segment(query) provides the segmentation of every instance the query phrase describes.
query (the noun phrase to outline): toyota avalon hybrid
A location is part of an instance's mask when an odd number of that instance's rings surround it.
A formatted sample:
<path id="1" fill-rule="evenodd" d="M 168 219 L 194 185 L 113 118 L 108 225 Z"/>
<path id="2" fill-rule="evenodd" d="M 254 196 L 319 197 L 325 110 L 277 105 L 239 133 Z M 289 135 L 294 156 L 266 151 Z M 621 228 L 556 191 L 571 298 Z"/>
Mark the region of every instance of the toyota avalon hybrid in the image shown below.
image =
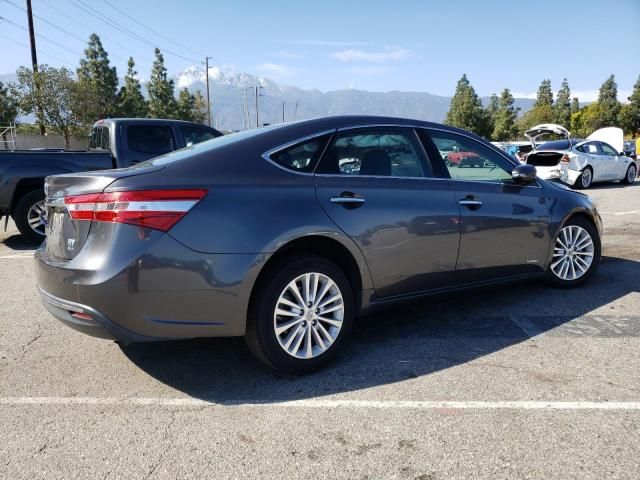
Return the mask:
<path id="1" fill-rule="evenodd" d="M 304 373 L 318 368 L 335 357 L 346 342 L 355 318 L 377 307 L 431 294 L 540 277 L 559 287 L 574 287 L 590 278 L 599 264 L 601 220 L 591 199 L 564 186 L 536 178 L 535 166 L 518 163 L 498 148 L 471 133 L 438 124 L 394 118 L 347 116 L 312 120 L 237 133 L 198 144 L 125 169 L 53 176 L 46 180 L 47 239 L 36 254 L 38 285 L 45 307 L 57 318 L 80 332 L 125 343 L 201 337 L 245 336 L 251 351 L 267 365 L 285 372 Z M 443 159 L 441 151 L 469 152 L 480 161 L 476 168 L 461 168 Z"/>

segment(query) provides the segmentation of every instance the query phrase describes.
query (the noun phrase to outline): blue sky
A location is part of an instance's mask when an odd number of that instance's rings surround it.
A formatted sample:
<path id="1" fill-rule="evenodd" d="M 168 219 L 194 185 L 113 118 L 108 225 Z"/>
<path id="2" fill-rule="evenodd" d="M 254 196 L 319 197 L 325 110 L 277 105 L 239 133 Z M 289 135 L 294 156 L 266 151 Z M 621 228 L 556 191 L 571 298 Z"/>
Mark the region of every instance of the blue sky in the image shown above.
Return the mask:
<path id="1" fill-rule="evenodd" d="M 424 91 L 450 96 L 460 75 L 466 72 L 478 93 L 484 96 L 507 87 L 520 96 L 533 95 L 542 79 L 549 77 L 555 90 L 566 76 L 573 91 L 584 101 L 592 100 L 605 77 L 614 72 L 622 95 L 627 95 L 640 74 L 640 0 L 488 1 L 453 0 L 438 2 L 412 0 L 324 1 L 168 0 L 33 0 L 40 64 L 76 66 L 90 32 L 98 32 L 120 75 L 124 75 L 126 58 L 132 54 L 143 78 L 149 74 L 154 44 L 164 50 L 168 70 L 173 74 L 201 60 L 204 53 L 214 57 L 213 63 L 231 72 L 257 73 L 282 83 L 326 91 L 349 88 L 383 91 L 396 90 Z M 0 74 L 30 63 L 29 49 L 15 43 L 28 44 L 25 13 L 4 0 L 0 0 L 0 45 Z M 166 37 L 161 37 L 137 25 L 113 6 Z M 143 39 L 131 37 L 117 30 L 117 25 L 138 33 Z M 98 13 L 97 18 L 86 11 L 87 4 Z M 22 8 L 25 0 L 8 0 Z"/>

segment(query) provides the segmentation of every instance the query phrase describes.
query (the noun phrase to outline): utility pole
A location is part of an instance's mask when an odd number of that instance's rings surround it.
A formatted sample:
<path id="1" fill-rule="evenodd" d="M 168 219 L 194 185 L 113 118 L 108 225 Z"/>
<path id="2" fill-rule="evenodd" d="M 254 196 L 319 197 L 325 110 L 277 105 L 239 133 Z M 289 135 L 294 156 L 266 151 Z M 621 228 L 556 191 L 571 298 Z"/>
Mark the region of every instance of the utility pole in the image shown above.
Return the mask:
<path id="1" fill-rule="evenodd" d="M 256 118 L 256 128 L 259 128 L 259 123 L 258 96 L 259 96 L 258 89 L 259 88 L 257 84 L 255 87 L 255 98 Z"/>
<path id="2" fill-rule="evenodd" d="M 286 102 L 284 100 L 282 103 L 282 123 L 285 123 L 285 106 Z"/>
<path id="3" fill-rule="evenodd" d="M 29 32 L 32 63 L 32 69 L 34 77 L 34 84 L 36 89 L 39 88 L 39 82 L 37 78 L 38 69 L 38 65 L 34 31 L 33 16 L 32 11 L 31 0 L 26 0 L 27 11 Z M 38 116 L 40 132 L 41 136 L 45 134 L 45 128 L 40 119 L 42 118 L 40 105 L 37 106 L 39 115 Z"/>
<path id="4" fill-rule="evenodd" d="M 207 117 L 208 126 L 211 126 L 211 109 L 210 100 L 209 77 L 209 61 L 212 57 L 207 56 L 205 59 L 205 65 L 206 87 L 207 109 L 208 114 Z"/>

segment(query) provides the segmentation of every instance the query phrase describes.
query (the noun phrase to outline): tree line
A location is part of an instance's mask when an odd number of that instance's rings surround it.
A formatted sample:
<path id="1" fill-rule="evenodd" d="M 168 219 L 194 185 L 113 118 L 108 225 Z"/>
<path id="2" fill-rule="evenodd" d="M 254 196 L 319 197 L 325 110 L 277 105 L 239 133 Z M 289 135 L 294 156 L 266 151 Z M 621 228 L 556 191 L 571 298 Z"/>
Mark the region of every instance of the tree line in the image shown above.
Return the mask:
<path id="1" fill-rule="evenodd" d="M 601 86 L 597 101 L 581 108 L 578 97 L 572 97 L 568 81 L 564 79 L 554 99 L 551 81 L 547 79 L 543 80 L 538 88 L 536 101 L 531 109 L 522 115 L 518 115 L 519 108 L 514 105 L 515 100 L 510 90 L 506 87 L 499 96 L 492 94 L 485 108 L 465 74 L 464 73 L 458 82 L 445 122 L 449 125 L 471 131 L 490 140 L 499 141 L 513 140 L 524 136 L 524 132 L 533 126 L 544 123 L 554 123 L 559 124 L 570 130 L 573 136 L 584 138 L 597 129 L 610 126 L 622 127 L 627 135 L 634 135 L 640 128 L 640 76 L 634 86 L 633 91 L 626 104 L 621 104 L 617 98 L 617 85 L 614 75 L 610 75 Z"/>
<path id="2" fill-rule="evenodd" d="M 90 37 L 74 79 L 72 72 L 67 67 L 55 68 L 41 64 L 36 72 L 24 66 L 17 69 L 17 81 L 5 87 L 0 81 L 0 125 L 15 122 L 17 116 L 33 114 L 39 126 L 50 129 L 63 135 L 68 148 L 71 135 L 85 135 L 89 127 L 98 119 L 118 117 L 139 117 L 170 118 L 205 123 L 207 119 L 207 104 L 200 92 L 192 94 L 184 87 L 176 98 L 173 80 L 168 79 L 163 56 L 159 49 L 155 48 L 155 58 L 147 86 L 148 100 L 144 98 L 133 58 L 129 58 L 123 86 L 118 90 L 119 81 L 116 68 L 111 66 L 108 54 L 98 35 L 94 33 Z"/>

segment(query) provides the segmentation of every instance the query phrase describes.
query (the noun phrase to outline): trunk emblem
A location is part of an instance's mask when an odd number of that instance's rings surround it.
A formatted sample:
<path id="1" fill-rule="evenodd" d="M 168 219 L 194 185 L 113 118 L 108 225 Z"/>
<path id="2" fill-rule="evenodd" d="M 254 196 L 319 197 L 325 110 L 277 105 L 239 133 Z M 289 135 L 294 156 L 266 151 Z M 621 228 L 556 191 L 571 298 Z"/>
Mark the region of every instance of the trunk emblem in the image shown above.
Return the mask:
<path id="1" fill-rule="evenodd" d="M 70 251 L 74 251 L 75 249 L 75 245 L 76 239 L 70 238 L 68 239 L 67 240 L 67 249 Z"/>

